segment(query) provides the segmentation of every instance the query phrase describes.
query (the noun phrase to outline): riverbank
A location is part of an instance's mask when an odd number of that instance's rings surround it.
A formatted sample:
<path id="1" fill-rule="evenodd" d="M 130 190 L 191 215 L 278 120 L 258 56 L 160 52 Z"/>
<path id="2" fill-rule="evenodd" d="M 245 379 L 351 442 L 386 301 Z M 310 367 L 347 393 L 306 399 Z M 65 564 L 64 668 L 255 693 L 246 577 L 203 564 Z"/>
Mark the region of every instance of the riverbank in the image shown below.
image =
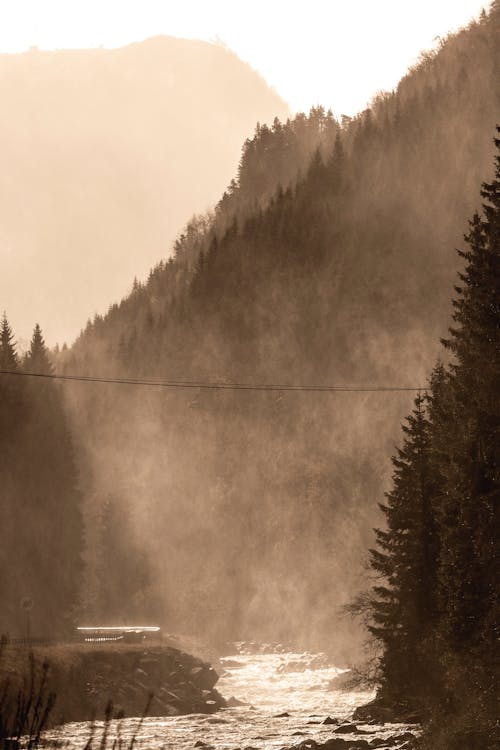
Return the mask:
<path id="1" fill-rule="evenodd" d="M 45 661 L 49 666 L 44 692 L 55 694 L 56 702 L 49 718 L 49 726 L 104 718 L 109 701 L 113 702 L 113 717 L 140 717 L 147 707 L 148 716 L 179 716 L 192 713 L 211 714 L 227 704 L 215 687 L 219 675 L 206 661 L 169 645 L 159 644 L 72 644 L 37 647 L 33 649 L 38 671 Z M 28 652 L 25 647 L 10 646 L 5 649 L 2 658 L 0 678 L 9 680 L 12 685 L 21 687 L 29 674 Z"/>
<path id="2" fill-rule="evenodd" d="M 102 723 L 94 727 L 96 741 L 106 730 L 110 746 L 119 736 L 126 746 L 133 736 L 135 750 L 158 750 L 164 746 L 181 750 L 234 750 L 238 748 L 258 750 L 345 750 L 383 748 L 410 750 L 420 728 L 407 724 L 353 722 L 353 710 L 374 698 L 373 690 L 351 691 L 331 689 L 332 679 L 344 671 L 332 665 L 323 654 L 285 652 L 280 647 L 256 650 L 240 642 L 233 652 L 221 657 L 216 667 L 221 676 L 216 688 L 227 698 L 227 707 L 213 713 L 198 713 L 170 716 L 147 716 L 141 725 L 135 717 L 111 723 L 107 731 Z M 87 721 L 62 725 L 44 735 L 44 741 L 54 741 L 71 750 L 86 750 L 93 727 Z M 194 644 L 182 642 L 184 650 L 200 653 Z"/>

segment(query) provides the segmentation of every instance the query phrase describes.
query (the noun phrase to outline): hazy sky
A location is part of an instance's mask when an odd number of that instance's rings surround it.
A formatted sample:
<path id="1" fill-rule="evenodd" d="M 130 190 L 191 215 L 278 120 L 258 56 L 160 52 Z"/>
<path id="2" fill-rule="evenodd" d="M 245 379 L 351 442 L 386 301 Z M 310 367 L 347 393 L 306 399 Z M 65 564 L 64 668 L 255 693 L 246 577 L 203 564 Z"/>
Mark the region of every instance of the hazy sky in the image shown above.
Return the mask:
<path id="1" fill-rule="evenodd" d="M 352 114 L 364 108 L 373 94 L 382 89 L 391 89 L 422 50 L 434 45 L 437 37 L 466 24 L 485 7 L 489 7 L 489 0 L 0 0 L 0 51 L 14 52 L 37 46 L 43 49 L 102 46 L 114 47 L 160 34 L 211 40 L 218 37 L 262 74 L 290 104 L 293 110 L 307 110 L 318 102 L 332 108 L 335 114 Z"/>

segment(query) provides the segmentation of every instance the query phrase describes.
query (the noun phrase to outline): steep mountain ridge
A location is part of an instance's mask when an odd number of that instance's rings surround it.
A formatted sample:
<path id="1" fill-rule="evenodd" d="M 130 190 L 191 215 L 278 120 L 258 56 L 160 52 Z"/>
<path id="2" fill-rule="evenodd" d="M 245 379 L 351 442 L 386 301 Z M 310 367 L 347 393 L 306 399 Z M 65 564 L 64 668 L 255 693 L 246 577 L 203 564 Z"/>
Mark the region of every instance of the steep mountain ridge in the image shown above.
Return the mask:
<path id="1" fill-rule="evenodd" d="M 332 384 L 342 386 L 424 386 L 447 326 L 450 296 L 457 269 L 456 251 L 477 198 L 480 183 L 491 170 L 494 126 L 500 118 L 500 7 L 496 2 L 487 16 L 445 41 L 435 53 L 425 55 L 394 92 L 378 96 L 370 109 L 341 126 L 320 108 L 270 129 L 258 128 L 254 138 L 245 144 L 238 175 L 212 215 L 192 222 L 176 244 L 174 257 L 154 268 L 146 285 L 136 284 L 130 296 L 91 323 L 59 363 L 68 372 L 204 381 Z M 172 628 L 210 631 L 220 637 L 279 637 L 326 644 L 345 656 L 356 637 L 349 622 L 339 619 L 337 609 L 363 583 L 362 555 L 370 543 L 376 500 L 382 499 L 390 468 L 386 460 L 396 439 L 398 423 L 408 410 L 411 394 L 386 392 L 334 394 L 196 390 L 163 391 L 97 385 L 71 386 L 68 395 L 79 440 L 90 516 L 94 519 L 108 494 L 130 519 L 130 533 L 137 543 L 147 539 L 151 570 L 150 595 L 136 605 L 154 610 Z M 94 530 L 90 532 L 88 557 L 91 569 L 100 543 Z M 87 587 L 87 608 L 93 608 L 95 581 Z"/>
<path id="2" fill-rule="evenodd" d="M 288 114 L 287 106 L 258 74 L 228 49 L 209 43 L 165 37 L 158 37 L 117 49 L 39 51 L 0 55 L 0 93 L 5 115 L 1 120 L 2 170 L 0 177 L 0 257 L 2 261 L 0 296 L 20 337 L 27 338 L 34 321 L 27 317 L 25 300 L 30 297 L 50 342 L 74 339 L 82 320 L 104 310 L 109 299 L 125 295 L 134 276 L 145 276 L 150 267 L 164 256 L 179 227 L 195 212 L 203 211 L 217 199 L 236 167 L 241 142 L 251 131 L 257 117 L 264 121 Z"/>

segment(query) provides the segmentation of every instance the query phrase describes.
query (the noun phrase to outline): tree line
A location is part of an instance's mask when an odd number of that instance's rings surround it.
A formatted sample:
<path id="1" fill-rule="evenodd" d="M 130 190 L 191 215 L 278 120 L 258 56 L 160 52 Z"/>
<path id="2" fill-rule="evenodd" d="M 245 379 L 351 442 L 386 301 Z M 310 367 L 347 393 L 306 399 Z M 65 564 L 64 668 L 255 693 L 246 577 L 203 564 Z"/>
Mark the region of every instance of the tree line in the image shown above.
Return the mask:
<path id="1" fill-rule="evenodd" d="M 72 347 L 58 356 L 58 368 L 69 373 L 165 379 L 316 383 L 343 385 L 411 385 L 424 383 L 447 325 L 449 288 L 457 265 L 453 250 L 491 160 L 491 130 L 498 119 L 499 6 L 477 23 L 449 38 L 404 78 L 394 92 L 378 96 L 366 111 L 342 122 L 320 108 L 282 123 L 259 127 L 244 145 L 237 175 L 212 213 L 191 220 L 176 242 L 171 257 L 159 263 L 144 282 L 136 281 L 127 297 L 90 322 Z M 363 582 L 357 562 L 370 541 L 377 514 L 369 500 L 386 482 L 384 462 L 409 399 L 402 395 L 311 399 L 287 394 L 178 393 L 138 392 L 88 387 L 71 391 L 70 408 L 76 435 L 92 448 L 79 457 L 90 519 L 99 519 L 104 501 L 112 494 L 137 540 L 147 543 L 153 593 L 172 628 L 206 631 L 208 621 L 216 637 L 304 637 L 311 646 L 329 639 L 332 613 L 317 603 L 326 599 L 342 605 Z M 87 579 L 98 582 L 100 552 L 90 528 Z M 352 627 L 339 620 L 339 649 L 350 643 Z M 97 599 L 97 585 L 90 585 L 88 601 Z"/>
<path id="2" fill-rule="evenodd" d="M 433 741 L 450 750 L 466 747 L 470 750 L 493 747 L 499 739 L 495 725 L 498 669 L 499 597 L 500 398 L 500 138 L 495 140 L 497 149 L 495 178 L 482 186 L 483 213 L 474 215 L 466 238 L 467 249 L 459 253 L 464 263 L 453 303 L 453 324 L 443 345 L 452 358 L 448 366 L 438 362 L 432 373 L 428 391 L 419 394 L 403 428 L 403 443 L 392 460 L 394 469 L 393 484 L 381 506 L 387 526 L 376 530 L 376 547 L 371 550 L 370 565 L 378 580 L 364 606 L 372 635 L 384 647 L 379 666 L 379 701 L 416 710 L 430 721 L 429 734 Z"/>
<path id="3" fill-rule="evenodd" d="M 30 619 L 32 637 L 58 637 L 72 628 L 80 595 L 80 586 L 83 570 L 83 532 L 82 503 L 75 455 L 70 428 L 60 387 L 53 380 L 21 377 L 22 373 L 32 372 L 48 375 L 55 373 L 39 324 L 35 326 L 29 349 L 22 358 L 17 352 L 11 327 L 5 314 L 0 325 L 0 369 L 16 374 L 0 374 L 0 465 L 2 508 L 2 522 L 0 526 L 0 563 L 1 593 L 0 632 L 13 637 L 28 635 L 27 615 Z"/>

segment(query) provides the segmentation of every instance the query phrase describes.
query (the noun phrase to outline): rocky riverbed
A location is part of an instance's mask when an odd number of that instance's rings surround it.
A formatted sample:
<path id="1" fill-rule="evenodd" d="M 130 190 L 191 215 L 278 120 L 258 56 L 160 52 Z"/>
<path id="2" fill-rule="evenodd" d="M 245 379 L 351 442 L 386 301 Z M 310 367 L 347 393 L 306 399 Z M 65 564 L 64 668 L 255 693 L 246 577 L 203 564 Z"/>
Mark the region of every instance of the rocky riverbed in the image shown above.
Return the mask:
<path id="1" fill-rule="evenodd" d="M 216 687 L 226 699 L 216 713 L 206 710 L 184 715 L 158 714 L 147 718 L 140 726 L 137 717 L 111 723 L 109 739 L 119 735 L 125 741 L 137 733 L 134 747 L 138 750 L 290 750 L 368 750 L 372 748 L 410 750 L 419 731 L 418 725 L 407 723 L 393 723 L 369 719 L 353 720 L 354 711 L 374 698 L 373 690 L 333 690 L 334 680 L 343 671 L 331 665 L 324 655 L 279 651 L 252 653 L 241 646 L 239 651 L 221 659 L 217 667 L 221 677 Z M 81 722 L 67 725 L 47 735 L 46 739 L 69 743 L 70 750 L 82 750 L 89 737 L 90 724 Z M 96 730 L 98 736 L 101 727 L 98 723 Z"/>
<path id="2" fill-rule="evenodd" d="M 173 717 L 188 714 L 212 714 L 227 704 L 215 687 L 219 677 L 216 671 L 206 662 L 181 650 L 165 645 L 145 645 L 70 644 L 34 650 L 37 664 L 47 661 L 50 666 L 46 691 L 56 694 L 56 703 L 51 715 L 51 725 L 73 722 L 85 722 L 104 717 L 108 703 L 113 702 L 112 716 L 123 718 L 141 716 L 148 705 L 147 714 L 151 717 Z M 26 650 L 7 649 L 2 667 L 5 676 L 20 683 L 27 670 Z"/>

